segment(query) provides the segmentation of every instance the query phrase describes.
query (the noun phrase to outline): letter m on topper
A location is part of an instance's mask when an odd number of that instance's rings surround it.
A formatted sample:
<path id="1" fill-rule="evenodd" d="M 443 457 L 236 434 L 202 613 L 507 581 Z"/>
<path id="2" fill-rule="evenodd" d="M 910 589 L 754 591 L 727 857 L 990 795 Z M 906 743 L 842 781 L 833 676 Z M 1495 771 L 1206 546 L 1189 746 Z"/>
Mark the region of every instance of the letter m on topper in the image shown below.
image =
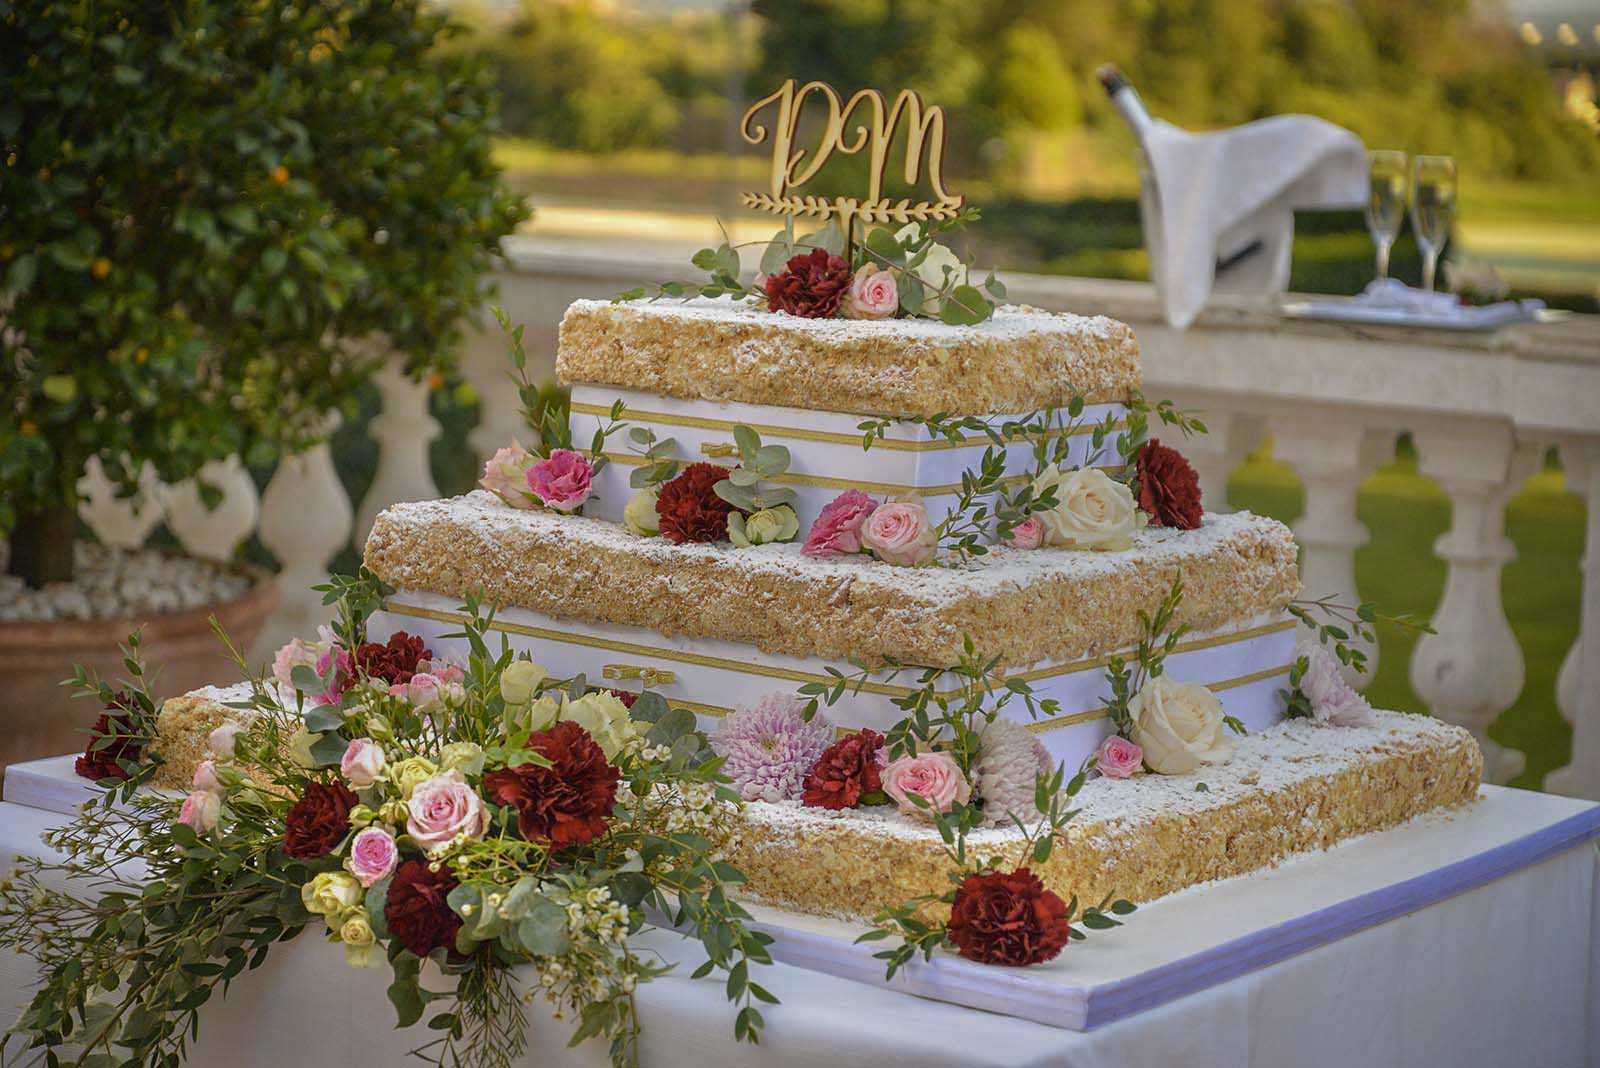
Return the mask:
<path id="1" fill-rule="evenodd" d="M 773 144 L 769 191 L 741 193 L 744 206 L 781 215 L 836 219 L 848 235 L 856 218 L 868 223 L 897 224 L 955 218 L 965 199 L 946 192 L 942 172 L 947 124 L 942 107 L 925 105 L 917 93 L 903 89 L 889 106 L 881 92 L 863 88 L 844 102 L 832 87 L 816 80 L 798 87 L 792 78 L 773 93 L 752 105 L 743 116 L 739 132 L 749 145 Z M 814 178 L 836 151 L 851 155 L 869 152 L 869 187 L 864 198 L 839 196 L 830 198 L 792 192 Z M 903 180 L 912 187 L 919 182 L 925 158 L 928 185 L 935 199 L 916 201 L 884 197 L 883 184 L 891 142 L 903 121 L 906 131 Z M 795 145 L 802 113 L 814 99 L 824 108 L 826 121 L 814 153 Z M 761 112 L 775 106 L 776 112 L 771 129 L 754 121 Z"/>

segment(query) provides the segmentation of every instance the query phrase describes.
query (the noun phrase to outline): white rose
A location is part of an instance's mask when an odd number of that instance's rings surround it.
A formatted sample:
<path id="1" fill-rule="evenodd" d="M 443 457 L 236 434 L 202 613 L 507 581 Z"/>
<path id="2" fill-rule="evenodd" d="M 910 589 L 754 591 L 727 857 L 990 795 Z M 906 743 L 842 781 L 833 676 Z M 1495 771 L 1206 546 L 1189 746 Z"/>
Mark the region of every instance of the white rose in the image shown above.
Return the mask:
<path id="1" fill-rule="evenodd" d="M 500 688 L 503 699 L 510 705 L 521 705 L 530 701 L 536 689 L 549 674 L 546 669 L 530 660 L 517 659 L 507 666 L 500 679 Z"/>
<path id="2" fill-rule="evenodd" d="M 1133 722 L 1132 740 L 1142 748 L 1146 765 L 1160 774 L 1176 774 L 1191 771 L 1203 764 L 1225 763 L 1233 754 L 1237 743 L 1226 732 L 1222 702 L 1202 684 L 1191 682 L 1179 683 L 1163 675 L 1149 680 L 1129 702 L 1128 710 Z"/>
<path id="3" fill-rule="evenodd" d="M 1066 471 L 1049 466 L 1034 479 L 1033 486 L 1035 498 L 1053 486 L 1056 505 L 1049 510 L 1033 512 L 1041 521 L 1045 544 L 1064 548 L 1110 550 L 1124 550 L 1132 547 L 1134 533 L 1140 525 L 1140 515 L 1130 489 L 1094 467 Z"/>
<path id="4" fill-rule="evenodd" d="M 957 255 L 946 246 L 935 243 L 929 247 L 926 256 L 912 273 L 924 284 L 924 301 L 920 314 L 931 317 L 938 317 L 941 301 L 938 296 L 939 290 L 948 284 L 962 284 L 966 276 L 966 269 Z M 921 229 L 915 224 L 909 224 L 896 233 L 896 237 L 902 244 L 918 239 Z"/>
<path id="5" fill-rule="evenodd" d="M 301 887 L 302 902 L 308 911 L 325 917 L 332 921 L 347 910 L 356 906 L 362 900 L 363 888 L 354 876 L 344 872 L 323 872 Z"/>
<path id="6" fill-rule="evenodd" d="M 574 722 L 584 729 L 601 748 L 608 760 L 614 760 L 628 743 L 639 736 L 637 725 L 632 721 L 627 708 L 618 698 L 606 691 L 594 691 L 575 701 L 569 701 L 561 708 L 560 720 Z"/>

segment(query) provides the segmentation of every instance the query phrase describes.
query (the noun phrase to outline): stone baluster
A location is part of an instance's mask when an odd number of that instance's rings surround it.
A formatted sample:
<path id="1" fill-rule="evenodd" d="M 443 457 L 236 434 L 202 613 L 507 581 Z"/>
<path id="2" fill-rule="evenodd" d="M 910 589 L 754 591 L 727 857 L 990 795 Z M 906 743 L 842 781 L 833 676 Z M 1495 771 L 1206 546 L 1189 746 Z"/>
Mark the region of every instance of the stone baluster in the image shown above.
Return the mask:
<path id="1" fill-rule="evenodd" d="M 374 379 L 381 398 L 381 409 L 369 424 L 369 434 L 379 444 L 379 457 L 374 479 L 361 504 L 355 520 L 354 535 L 357 549 L 362 545 L 378 513 L 396 502 L 434 499 L 440 495 L 431 473 L 429 445 L 440 433 L 440 425 L 429 414 L 429 387 L 426 381 L 416 382 L 402 372 L 397 363 L 390 363 Z"/>
<path id="2" fill-rule="evenodd" d="M 1568 490 L 1586 498 L 1587 512 L 1585 549 L 1581 566 L 1582 580 L 1579 635 L 1563 661 L 1557 684 L 1557 704 L 1562 714 L 1573 726 L 1571 763 L 1546 776 L 1546 790 L 1600 801 L 1600 442 L 1591 441 L 1562 448 Z"/>
<path id="3" fill-rule="evenodd" d="M 1471 729 L 1484 751 L 1486 781 L 1504 782 L 1521 770 L 1523 756 L 1488 739 L 1487 730 L 1497 716 L 1516 700 L 1524 683 L 1524 657 L 1505 615 L 1500 588 L 1502 569 L 1516 554 L 1504 531 L 1505 506 L 1537 466 L 1540 453 L 1536 446 L 1516 444 L 1508 427 L 1462 429 L 1441 427 L 1415 431 L 1421 470 L 1440 484 L 1452 502 L 1451 528 L 1434 543 L 1435 554 L 1448 565 L 1444 592 L 1431 622 L 1437 633 L 1423 635 L 1416 645 L 1410 667 L 1411 685 L 1437 716 Z"/>
<path id="4" fill-rule="evenodd" d="M 1195 468 L 1200 480 L 1203 504 L 1207 511 L 1221 513 L 1233 510 L 1228 501 L 1228 483 L 1232 474 L 1261 441 L 1264 431 L 1261 420 L 1221 409 L 1213 401 L 1200 406 L 1200 416 L 1207 425 L 1208 433 L 1187 438 L 1175 434 L 1167 443 L 1179 449 Z M 1151 433 L 1161 433 L 1159 427 Z"/>
<path id="5" fill-rule="evenodd" d="M 1302 549 L 1301 572 L 1304 596 L 1315 600 L 1330 596 L 1339 605 L 1354 606 L 1360 603 L 1354 575 L 1354 552 L 1368 541 L 1368 532 L 1357 516 L 1357 500 L 1361 484 L 1381 462 L 1393 453 L 1393 435 L 1368 430 L 1361 422 L 1328 414 L 1310 414 L 1269 418 L 1267 425 L 1273 437 L 1275 457 L 1294 468 L 1304 487 L 1304 511 L 1291 527 Z M 1365 673 L 1346 669 L 1353 684 L 1365 687 L 1376 670 L 1378 659 L 1377 645 L 1352 637 L 1350 644 L 1362 648 L 1368 656 Z"/>
<path id="6" fill-rule="evenodd" d="M 225 460 L 209 462 L 202 469 L 198 478 L 221 490 L 222 498 L 214 508 L 208 509 L 201 497 L 196 480 L 190 480 L 164 489 L 162 496 L 167 525 L 188 551 L 198 556 L 219 560 L 229 560 L 255 527 L 260 514 L 259 497 L 254 481 L 237 456 L 231 456 Z"/>
<path id="7" fill-rule="evenodd" d="M 311 636 L 317 626 L 330 618 L 321 596 L 311 588 L 327 581 L 329 561 L 349 543 L 353 522 L 353 506 L 336 472 L 326 440 L 299 455 L 284 457 L 261 498 L 260 537 L 279 562 L 280 605 L 260 637 L 254 654 L 259 659 L 293 635 Z"/>
<path id="8" fill-rule="evenodd" d="M 478 425 L 467 436 L 479 460 L 484 460 L 516 437 L 529 444 L 530 433 L 522 414 L 516 385 L 509 375 L 511 366 L 508 356 L 510 342 L 492 319 L 482 329 L 469 332 L 462 352 L 461 367 L 463 375 L 477 392 L 480 404 Z"/>
<path id="9" fill-rule="evenodd" d="M 91 457 L 77 486 L 79 497 L 78 514 L 88 525 L 102 544 L 127 549 L 134 549 L 142 545 L 162 519 L 160 503 L 161 485 L 148 466 L 141 472 L 140 491 L 132 497 L 118 499 L 114 487 L 105 474 L 97 457 Z"/>

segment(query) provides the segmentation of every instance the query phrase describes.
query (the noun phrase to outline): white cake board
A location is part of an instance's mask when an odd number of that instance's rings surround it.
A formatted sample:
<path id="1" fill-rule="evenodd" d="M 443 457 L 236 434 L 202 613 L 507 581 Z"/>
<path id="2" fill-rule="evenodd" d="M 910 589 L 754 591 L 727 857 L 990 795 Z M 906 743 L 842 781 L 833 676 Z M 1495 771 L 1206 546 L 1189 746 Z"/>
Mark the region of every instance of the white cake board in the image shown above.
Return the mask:
<path id="1" fill-rule="evenodd" d="M 799 914 L 757 903 L 749 905 L 759 927 L 774 935 L 773 957 L 786 965 L 1079 1032 L 1128 1017 L 1426 907 L 1600 839 L 1600 803 L 1484 785 L 1477 803 L 1452 811 L 1426 815 L 1396 829 L 1347 841 L 1324 852 L 1300 855 L 1274 869 L 1191 888 L 1141 907 L 1122 927 L 1068 946 L 1054 962 L 1024 970 L 980 965 L 947 953 L 908 965 L 892 982 L 885 981 L 883 961 L 872 958 L 886 943 L 853 944 L 867 925 Z M 92 784 L 73 775 L 72 755 L 13 765 L 5 773 L 4 802 L 70 816 L 97 793 Z"/>

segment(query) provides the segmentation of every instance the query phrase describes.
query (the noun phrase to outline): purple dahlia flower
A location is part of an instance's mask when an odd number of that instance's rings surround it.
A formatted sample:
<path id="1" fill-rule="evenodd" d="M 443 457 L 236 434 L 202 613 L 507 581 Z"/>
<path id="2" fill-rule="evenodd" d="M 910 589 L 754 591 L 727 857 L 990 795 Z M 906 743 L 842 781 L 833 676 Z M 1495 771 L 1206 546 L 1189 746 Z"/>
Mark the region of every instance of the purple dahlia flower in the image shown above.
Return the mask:
<path id="1" fill-rule="evenodd" d="M 807 772 L 837 736 L 833 725 L 819 713 L 809 723 L 802 718 L 804 703 L 792 694 L 776 693 L 764 697 L 752 707 L 740 709 L 725 717 L 710 741 L 713 751 L 726 759 L 722 768 L 744 800 L 778 801 L 799 798 Z"/>

